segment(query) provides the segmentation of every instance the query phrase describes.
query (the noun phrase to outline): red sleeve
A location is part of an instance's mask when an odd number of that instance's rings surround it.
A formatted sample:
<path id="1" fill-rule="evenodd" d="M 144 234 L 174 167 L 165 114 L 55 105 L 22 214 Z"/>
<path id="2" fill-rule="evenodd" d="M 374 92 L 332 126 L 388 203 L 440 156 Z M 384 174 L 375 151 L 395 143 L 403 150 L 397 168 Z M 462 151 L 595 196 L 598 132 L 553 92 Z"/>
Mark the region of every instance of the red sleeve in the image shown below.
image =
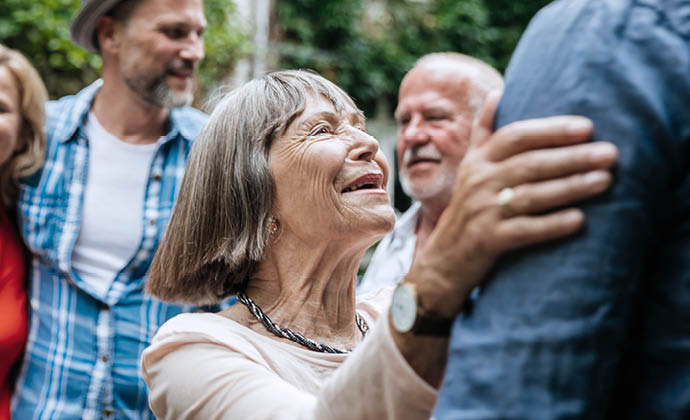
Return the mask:
<path id="1" fill-rule="evenodd" d="M 19 239 L 3 213 L 0 217 L 0 382 L 0 420 L 9 419 L 9 404 L 12 388 L 9 376 L 10 370 L 20 357 L 24 348 L 27 336 L 28 322 L 26 303 L 25 270 L 25 260 Z"/>

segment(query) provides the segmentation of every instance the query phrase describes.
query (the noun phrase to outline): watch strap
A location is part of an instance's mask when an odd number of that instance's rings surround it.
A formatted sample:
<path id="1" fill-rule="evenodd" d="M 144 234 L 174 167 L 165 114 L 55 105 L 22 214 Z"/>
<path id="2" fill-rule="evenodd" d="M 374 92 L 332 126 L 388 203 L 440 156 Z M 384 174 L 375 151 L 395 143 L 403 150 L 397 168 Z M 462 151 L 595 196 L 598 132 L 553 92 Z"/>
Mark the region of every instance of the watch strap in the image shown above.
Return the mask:
<path id="1" fill-rule="evenodd" d="M 423 314 L 418 312 L 417 317 L 411 331 L 415 335 L 445 337 L 449 337 L 453 323 L 454 319 L 435 317 L 427 314 Z"/>

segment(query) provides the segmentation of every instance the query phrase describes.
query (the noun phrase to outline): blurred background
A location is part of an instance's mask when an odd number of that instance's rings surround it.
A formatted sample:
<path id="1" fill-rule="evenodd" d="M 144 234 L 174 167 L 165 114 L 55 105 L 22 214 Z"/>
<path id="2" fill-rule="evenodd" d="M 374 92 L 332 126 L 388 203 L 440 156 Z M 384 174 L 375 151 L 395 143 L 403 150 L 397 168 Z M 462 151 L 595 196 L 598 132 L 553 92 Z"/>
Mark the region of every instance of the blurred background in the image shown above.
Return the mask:
<path id="1" fill-rule="evenodd" d="M 549 0 L 208 0 L 204 1 L 209 26 L 205 36 L 206 57 L 201 68 L 195 105 L 202 108 L 206 98 L 219 85 L 237 86 L 270 70 L 293 68 L 311 68 L 330 79 L 351 95 L 367 116 L 369 131 L 378 138 L 393 167 L 396 130 L 392 115 L 397 103 L 397 88 L 403 76 L 417 58 L 429 52 L 456 51 L 477 57 L 504 71 L 520 36 L 530 19 Z M 71 19 L 79 8 L 80 0 L 0 0 L 0 42 L 25 54 L 42 74 L 52 99 L 75 93 L 98 77 L 100 58 L 71 43 L 69 31 Z M 404 210 L 409 202 L 392 183 L 389 187 L 398 210 Z"/>

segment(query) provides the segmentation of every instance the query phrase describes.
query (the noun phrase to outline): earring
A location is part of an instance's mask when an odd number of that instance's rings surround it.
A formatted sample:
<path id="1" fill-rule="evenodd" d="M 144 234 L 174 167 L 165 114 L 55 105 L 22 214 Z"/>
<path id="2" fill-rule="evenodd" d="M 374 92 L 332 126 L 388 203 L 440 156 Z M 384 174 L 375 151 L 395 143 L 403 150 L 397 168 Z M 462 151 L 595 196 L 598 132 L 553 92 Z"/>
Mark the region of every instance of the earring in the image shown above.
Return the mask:
<path id="1" fill-rule="evenodd" d="M 272 214 L 270 217 L 269 215 L 269 220 L 268 231 L 270 236 L 274 236 L 277 233 L 278 229 L 278 223 L 276 219 Z"/>

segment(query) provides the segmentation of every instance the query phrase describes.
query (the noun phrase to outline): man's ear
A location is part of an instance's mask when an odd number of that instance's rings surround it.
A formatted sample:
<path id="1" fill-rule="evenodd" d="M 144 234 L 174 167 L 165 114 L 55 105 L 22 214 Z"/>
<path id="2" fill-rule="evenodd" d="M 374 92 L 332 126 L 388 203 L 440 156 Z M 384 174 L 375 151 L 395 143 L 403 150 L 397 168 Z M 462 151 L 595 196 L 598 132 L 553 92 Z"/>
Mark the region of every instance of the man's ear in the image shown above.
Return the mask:
<path id="1" fill-rule="evenodd" d="M 120 24 L 114 18 L 107 16 L 100 17 L 96 27 L 96 34 L 98 41 L 99 49 L 102 53 L 106 51 L 109 52 L 115 52 L 119 49 L 120 35 L 122 28 Z"/>

